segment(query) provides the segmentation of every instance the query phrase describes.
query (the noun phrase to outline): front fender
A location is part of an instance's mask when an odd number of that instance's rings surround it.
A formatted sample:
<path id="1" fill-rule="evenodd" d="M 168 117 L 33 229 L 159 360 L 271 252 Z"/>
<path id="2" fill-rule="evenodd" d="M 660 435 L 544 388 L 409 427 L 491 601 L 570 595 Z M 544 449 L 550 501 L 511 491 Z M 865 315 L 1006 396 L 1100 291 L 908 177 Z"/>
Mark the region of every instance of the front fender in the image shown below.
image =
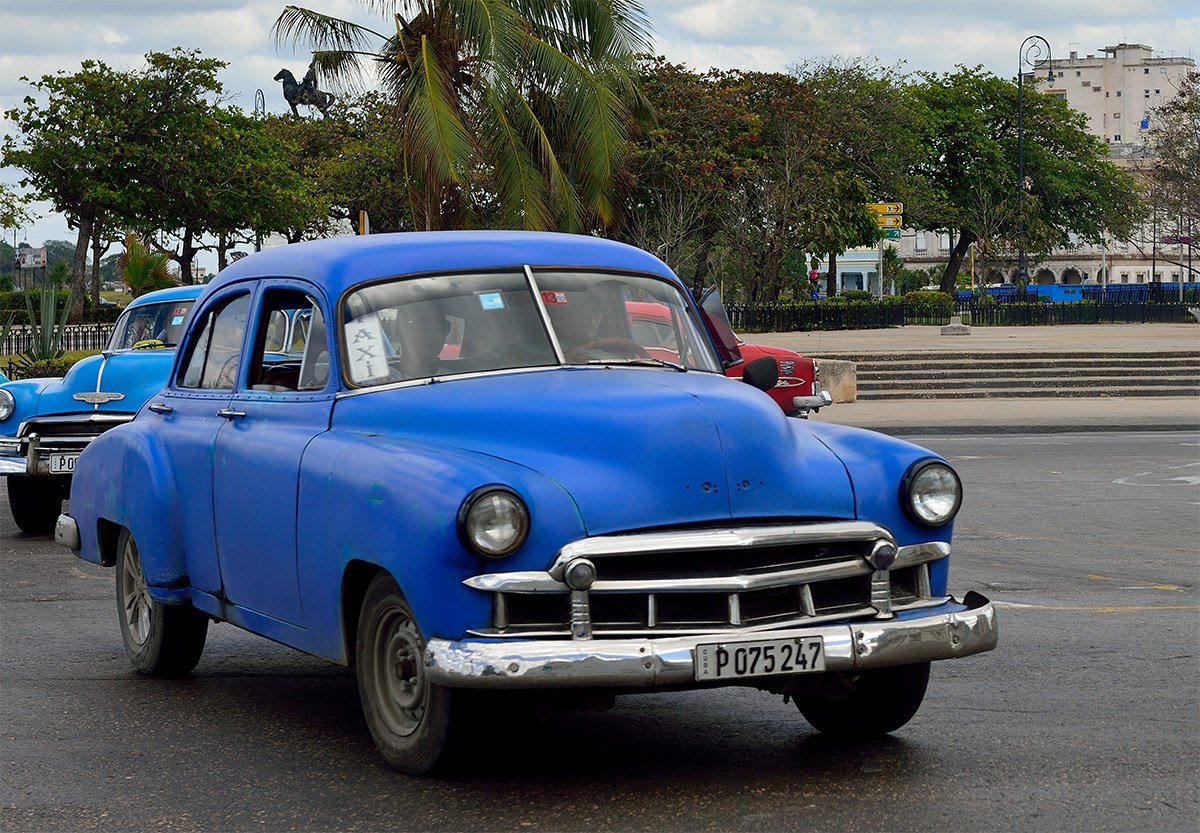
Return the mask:
<path id="1" fill-rule="evenodd" d="M 900 546 L 933 541 L 951 543 L 953 523 L 934 529 L 919 526 L 910 520 L 901 505 L 900 490 L 904 474 L 913 463 L 927 459 L 944 460 L 940 455 L 904 440 L 863 429 L 829 423 L 806 421 L 797 423 L 796 430 L 809 431 L 841 459 L 852 481 L 855 504 L 855 515 L 858 519 L 877 523 L 889 529 Z M 938 595 L 946 592 L 949 559 L 942 559 L 930 565 L 931 590 Z"/>
<path id="2" fill-rule="evenodd" d="M 188 578 L 178 510 L 180 499 L 162 441 L 156 433 L 145 428 L 145 424 L 136 421 L 108 430 L 87 446 L 77 462 L 72 480 L 70 513 L 79 526 L 80 544 L 79 558 L 112 567 L 115 553 L 103 551 L 101 526 L 105 521 L 129 529 L 138 545 L 148 583 L 155 587 L 172 588 L 187 586 Z M 137 489 L 129 489 L 127 484 L 137 484 Z"/>
<path id="3" fill-rule="evenodd" d="M 300 479 L 297 538 L 299 578 L 306 622 L 319 643 L 316 652 L 336 658 L 342 656 L 342 580 L 352 563 L 364 562 L 389 571 L 404 591 L 425 637 L 462 638 L 468 628 L 487 626 L 491 618 L 490 596 L 462 585 L 467 577 L 494 570 L 496 565 L 469 551 L 457 535 L 457 514 L 464 499 L 479 486 L 501 483 L 519 493 L 532 517 L 530 536 L 521 550 L 504 560 L 505 569 L 547 569 L 562 544 L 586 535 L 579 509 L 561 485 L 531 469 L 489 456 L 441 446 L 377 436 L 338 437 L 329 433 L 314 440 L 305 453 Z M 351 622 L 358 612 L 348 611 Z"/>

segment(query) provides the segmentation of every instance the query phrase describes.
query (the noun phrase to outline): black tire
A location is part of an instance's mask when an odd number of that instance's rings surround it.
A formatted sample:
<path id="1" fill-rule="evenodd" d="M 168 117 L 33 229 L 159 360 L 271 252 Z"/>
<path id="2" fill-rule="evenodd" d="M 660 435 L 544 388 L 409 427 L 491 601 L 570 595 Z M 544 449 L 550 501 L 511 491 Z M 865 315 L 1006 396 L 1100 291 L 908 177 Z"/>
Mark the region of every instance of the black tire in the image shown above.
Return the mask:
<path id="1" fill-rule="evenodd" d="M 62 503 L 67 491 L 64 479 L 54 476 L 38 476 L 14 475 L 7 478 L 7 488 L 11 514 L 19 529 L 27 534 L 44 535 L 53 533 L 58 518 L 62 510 Z"/>
<path id="2" fill-rule="evenodd" d="M 424 775 L 448 762 L 454 728 L 460 720 L 461 705 L 456 691 L 429 683 L 425 667 L 425 643 L 411 609 L 394 579 L 386 573 L 379 573 L 369 585 L 360 612 L 356 643 L 357 680 L 364 715 L 377 748 L 390 766 L 409 775 Z"/>
<path id="3" fill-rule="evenodd" d="M 128 530 L 123 529 L 119 537 L 116 561 L 116 583 L 118 618 L 126 652 L 137 672 L 156 677 L 175 677 L 190 673 L 199 662 L 205 645 L 209 620 L 207 616 L 188 605 L 167 605 L 155 601 L 149 596 L 139 551 L 134 539 Z"/>
<path id="4" fill-rule="evenodd" d="M 929 679 L 930 662 L 863 671 L 855 674 L 836 673 L 832 685 L 823 687 L 819 693 L 804 694 L 796 697 L 796 705 L 806 720 L 820 732 L 840 737 L 868 737 L 886 734 L 902 727 L 916 714 L 923 700 Z"/>

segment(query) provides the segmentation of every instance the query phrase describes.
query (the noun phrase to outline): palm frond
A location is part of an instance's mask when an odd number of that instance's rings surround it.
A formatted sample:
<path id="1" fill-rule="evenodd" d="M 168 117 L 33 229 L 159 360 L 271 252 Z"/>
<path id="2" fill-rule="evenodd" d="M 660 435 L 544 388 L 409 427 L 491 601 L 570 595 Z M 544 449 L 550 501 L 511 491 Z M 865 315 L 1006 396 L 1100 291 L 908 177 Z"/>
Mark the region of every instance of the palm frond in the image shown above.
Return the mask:
<path id="1" fill-rule="evenodd" d="M 272 26 L 271 34 L 276 46 L 292 45 L 305 42 L 312 50 L 329 51 L 359 51 L 367 49 L 373 41 L 385 40 L 386 36 L 367 27 L 307 9 L 289 5 L 283 11 Z"/>
<path id="2" fill-rule="evenodd" d="M 546 181 L 539 170 L 521 133 L 509 118 L 505 98 L 496 87 L 490 87 L 485 96 L 488 119 L 486 124 L 485 139 L 493 166 L 493 175 L 500 203 L 499 221 L 503 227 L 545 231 L 549 226 L 550 216 L 548 209 Z"/>
<path id="3" fill-rule="evenodd" d="M 562 167 L 550 133 L 526 96 L 513 95 L 511 103 L 514 112 L 513 121 L 520 129 L 527 147 L 540 166 L 548 184 L 548 201 L 553 208 L 557 229 L 563 231 L 577 231 L 582 229 L 583 207 L 570 178 Z"/>
<path id="4" fill-rule="evenodd" d="M 427 37 L 422 37 L 417 58 L 413 63 L 402 96 L 401 104 L 404 112 L 406 131 L 413 139 L 415 151 L 424 157 L 439 180 L 465 184 L 475 147 L 458 111 L 457 100 L 453 87 Z"/>

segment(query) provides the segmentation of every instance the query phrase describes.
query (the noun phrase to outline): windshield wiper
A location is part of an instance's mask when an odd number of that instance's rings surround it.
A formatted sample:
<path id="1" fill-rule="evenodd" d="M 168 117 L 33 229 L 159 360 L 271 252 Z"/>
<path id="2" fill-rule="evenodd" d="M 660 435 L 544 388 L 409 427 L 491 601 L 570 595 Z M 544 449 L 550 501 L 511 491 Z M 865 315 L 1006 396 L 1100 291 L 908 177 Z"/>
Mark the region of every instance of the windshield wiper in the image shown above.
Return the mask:
<path id="1" fill-rule="evenodd" d="M 591 359 L 586 362 L 587 365 L 611 365 L 665 367 L 681 372 L 687 372 L 688 368 L 681 364 L 661 359 L 653 358 L 635 358 L 631 359 L 615 359 L 607 360 Z"/>

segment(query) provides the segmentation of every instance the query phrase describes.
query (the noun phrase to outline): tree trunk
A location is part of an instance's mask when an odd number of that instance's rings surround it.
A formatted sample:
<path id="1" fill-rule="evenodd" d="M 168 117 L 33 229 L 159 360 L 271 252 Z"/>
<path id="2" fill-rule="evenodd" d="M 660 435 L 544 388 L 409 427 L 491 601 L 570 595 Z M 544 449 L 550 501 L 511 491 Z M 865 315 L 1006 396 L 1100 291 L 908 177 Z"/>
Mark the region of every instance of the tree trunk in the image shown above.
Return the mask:
<path id="1" fill-rule="evenodd" d="M 99 226 L 97 226 L 91 240 L 92 257 L 91 270 L 91 296 L 94 304 L 98 305 L 100 298 L 100 260 L 109 249 L 113 243 L 104 241 Z"/>
<path id="2" fill-rule="evenodd" d="M 181 281 L 184 285 L 192 285 L 194 282 L 192 270 L 192 262 L 198 249 L 193 244 L 194 237 L 192 230 L 188 229 L 184 232 L 181 245 L 180 254 L 177 260 L 180 266 L 181 273 L 180 277 Z"/>
<path id="3" fill-rule="evenodd" d="M 226 232 L 222 231 L 218 237 L 218 272 L 225 269 L 228 264 L 227 257 L 227 252 L 230 245 L 228 241 L 228 236 Z"/>
<path id="4" fill-rule="evenodd" d="M 827 297 L 834 297 L 837 293 L 837 253 L 830 253 L 828 256 L 828 265 L 826 293 Z"/>
<path id="5" fill-rule="evenodd" d="M 977 236 L 969 230 L 961 230 L 957 241 L 952 249 L 949 261 L 940 283 L 939 289 L 943 292 L 952 294 L 955 290 L 956 280 L 965 256 L 971 244 L 977 240 Z"/>
<path id="6" fill-rule="evenodd" d="M 72 267 L 70 288 L 71 292 L 70 309 L 68 320 L 73 323 L 79 322 L 82 318 L 84 303 L 84 296 L 86 289 L 86 278 L 87 256 L 93 228 L 95 224 L 95 210 L 91 207 L 83 209 L 79 217 L 79 229 Z"/>
<path id="7" fill-rule="evenodd" d="M 692 289 L 694 298 L 700 298 L 705 288 L 705 284 L 710 267 L 710 261 L 711 253 L 714 247 L 715 229 L 706 224 L 702 232 L 699 248 L 697 252 L 695 269 L 693 274 Z"/>

